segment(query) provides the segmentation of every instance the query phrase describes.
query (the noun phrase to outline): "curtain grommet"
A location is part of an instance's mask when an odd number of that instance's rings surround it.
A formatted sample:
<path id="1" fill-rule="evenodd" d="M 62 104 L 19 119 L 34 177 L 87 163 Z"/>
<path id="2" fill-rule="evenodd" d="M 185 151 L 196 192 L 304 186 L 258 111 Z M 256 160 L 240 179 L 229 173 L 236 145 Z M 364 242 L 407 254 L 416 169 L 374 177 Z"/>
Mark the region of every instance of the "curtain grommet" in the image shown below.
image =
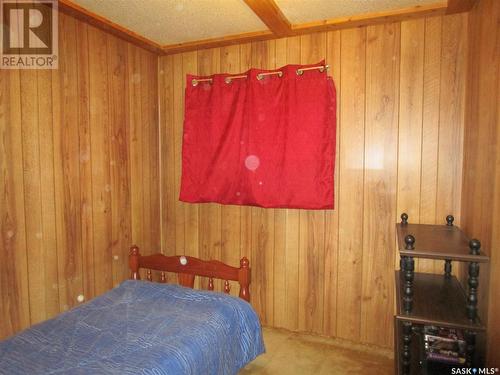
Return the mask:
<path id="1" fill-rule="evenodd" d="M 194 87 L 198 85 L 199 81 L 198 83 L 198 80 L 194 79 L 192 79 L 192 86 L 194 86 Z"/>
<path id="2" fill-rule="evenodd" d="M 299 76 L 303 75 L 304 71 L 300 69 L 297 69 L 296 72 L 297 75 Z"/>
<path id="3" fill-rule="evenodd" d="M 225 83 L 228 84 L 232 83 L 232 79 L 230 77 L 226 77 L 225 79 Z"/>

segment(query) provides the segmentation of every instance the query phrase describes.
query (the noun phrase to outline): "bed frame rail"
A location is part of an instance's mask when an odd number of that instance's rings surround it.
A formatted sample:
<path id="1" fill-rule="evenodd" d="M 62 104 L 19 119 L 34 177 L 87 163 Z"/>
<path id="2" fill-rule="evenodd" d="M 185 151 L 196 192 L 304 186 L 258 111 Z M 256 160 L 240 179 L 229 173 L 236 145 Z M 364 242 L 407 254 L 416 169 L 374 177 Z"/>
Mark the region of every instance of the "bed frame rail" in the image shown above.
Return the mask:
<path id="1" fill-rule="evenodd" d="M 129 265 L 131 272 L 131 279 L 140 280 L 139 269 L 147 269 L 147 279 L 153 282 L 151 270 L 161 271 L 160 282 L 166 282 L 165 272 L 177 273 L 179 284 L 186 287 L 193 288 L 194 284 L 195 276 L 209 277 L 208 290 L 214 290 L 213 278 L 224 280 L 224 292 L 229 294 L 229 280 L 236 281 L 239 283 L 240 287 L 239 297 L 249 302 L 250 298 L 249 286 L 250 284 L 250 272 L 249 261 L 245 256 L 241 259 L 239 268 L 230 266 L 222 262 L 214 260 L 207 261 L 188 256 L 166 256 L 160 253 L 146 256 L 141 256 L 138 246 L 132 246 L 130 250 L 129 261 Z"/>

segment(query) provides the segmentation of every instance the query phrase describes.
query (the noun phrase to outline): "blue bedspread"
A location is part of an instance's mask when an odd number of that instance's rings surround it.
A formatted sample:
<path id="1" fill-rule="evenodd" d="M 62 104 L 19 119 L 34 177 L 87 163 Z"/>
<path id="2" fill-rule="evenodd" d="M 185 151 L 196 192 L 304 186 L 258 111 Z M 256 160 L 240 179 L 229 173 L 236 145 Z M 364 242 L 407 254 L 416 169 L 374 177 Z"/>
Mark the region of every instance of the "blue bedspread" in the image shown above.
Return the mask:
<path id="1" fill-rule="evenodd" d="M 113 290 L 55 318 L 34 326 L 0 343 L 0 374 L 7 374 L 170 374 L 175 375 L 180 374 L 235 374 L 250 361 L 263 352 L 264 348 L 259 320 L 251 306 L 243 300 L 219 293 L 195 290 L 173 285 L 128 280 Z"/>

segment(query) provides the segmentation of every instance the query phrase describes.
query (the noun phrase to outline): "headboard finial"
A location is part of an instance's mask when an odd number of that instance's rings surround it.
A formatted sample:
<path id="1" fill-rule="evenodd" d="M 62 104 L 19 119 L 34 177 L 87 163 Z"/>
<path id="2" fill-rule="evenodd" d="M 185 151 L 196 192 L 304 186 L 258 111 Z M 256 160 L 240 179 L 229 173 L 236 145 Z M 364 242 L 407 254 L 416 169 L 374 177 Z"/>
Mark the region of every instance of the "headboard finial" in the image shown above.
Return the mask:
<path id="1" fill-rule="evenodd" d="M 130 255 L 139 255 L 139 250 L 138 246 L 134 245 L 132 245 L 130 249 Z"/>
<path id="2" fill-rule="evenodd" d="M 243 268 L 249 268 L 249 262 L 248 258 L 244 257 L 240 260 L 240 266 Z"/>
<path id="3" fill-rule="evenodd" d="M 129 262 L 129 266 L 131 271 L 131 278 L 135 280 L 139 280 L 140 279 L 139 268 L 139 260 L 140 254 L 138 246 L 134 245 L 130 248 Z"/>

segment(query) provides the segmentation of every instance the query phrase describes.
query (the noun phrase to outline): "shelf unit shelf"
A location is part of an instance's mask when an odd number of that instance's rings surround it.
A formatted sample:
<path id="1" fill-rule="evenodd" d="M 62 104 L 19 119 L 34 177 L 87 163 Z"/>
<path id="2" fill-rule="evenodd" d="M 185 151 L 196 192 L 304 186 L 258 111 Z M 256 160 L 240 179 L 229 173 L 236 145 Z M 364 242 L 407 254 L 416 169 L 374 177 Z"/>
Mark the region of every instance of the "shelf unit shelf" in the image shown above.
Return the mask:
<path id="1" fill-rule="evenodd" d="M 422 339 L 416 340 L 419 331 L 426 325 L 463 330 L 467 342 L 466 359 L 468 367 L 473 364 L 476 334 L 486 330 L 477 313 L 477 296 L 479 264 L 489 262 L 489 258 L 480 248 L 480 242 L 476 239 L 471 240 L 457 227 L 453 225 L 454 218 L 450 215 L 446 216 L 446 225 L 408 224 L 408 214 L 401 214 L 401 223 L 396 224 L 397 242 L 401 259 L 400 270 L 395 270 L 396 302 L 396 312 L 394 317 L 395 329 L 395 346 L 396 374 L 425 374 L 425 366 L 422 366 L 422 355 L 415 355 L 422 351 Z M 444 260 L 443 274 L 414 273 L 414 258 Z M 452 261 L 468 263 L 467 291 L 452 273 Z"/>
<path id="2" fill-rule="evenodd" d="M 415 273 L 413 283 L 414 292 L 413 297 L 413 307 L 411 312 L 405 312 L 402 303 L 404 282 L 401 271 L 395 272 L 397 302 L 396 305 L 396 316 L 398 320 L 408 321 L 418 324 L 424 324 L 461 329 L 485 330 L 485 326 L 481 322 L 479 318 L 474 321 L 468 320 L 466 312 L 466 294 L 460 283 L 455 276 L 447 277 L 443 275 L 420 273 Z"/>
<path id="3" fill-rule="evenodd" d="M 469 240 L 463 232 L 457 227 L 453 225 L 403 224 L 396 224 L 399 251 L 401 256 L 408 256 L 420 258 L 458 261 L 483 263 L 489 261 L 489 258 L 480 251 L 479 254 L 471 254 L 470 250 Z M 408 235 L 412 235 L 416 239 L 413 249 L 406 249 L 406 244 L 404 240 Z"/>

